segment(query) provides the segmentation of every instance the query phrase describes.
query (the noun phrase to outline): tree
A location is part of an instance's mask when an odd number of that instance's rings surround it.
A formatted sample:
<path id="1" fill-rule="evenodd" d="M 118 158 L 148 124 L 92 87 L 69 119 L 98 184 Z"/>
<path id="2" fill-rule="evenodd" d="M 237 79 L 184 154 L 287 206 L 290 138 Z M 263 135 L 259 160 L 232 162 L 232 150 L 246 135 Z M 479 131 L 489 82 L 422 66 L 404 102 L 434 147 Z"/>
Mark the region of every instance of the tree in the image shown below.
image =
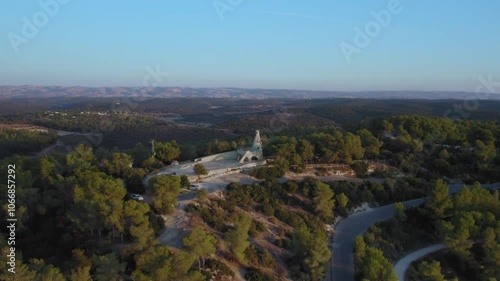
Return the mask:
<path id="1" fill-rule="evenodd" d="M 72 267 L 70 275 L 72 281 L 92 281 L 91 277 L 90 272 L 92 266 L 92 262 L 90 258 L 86 256 L 83 250 L 79 249 L 74 249 L 72 252 Z"/>
<path id="2" fill-rule="evenodd" d="M 128 154 L 132 155 L 135 165 L 138 165 L 142 163 L 147 159 L 151 157 L 151 153 L 150 149 L 142 144 L 143 143 L 137 143 L 128 153 Z"/>
<path id="3" fill-rule="evenodd" d="M 500 244 L 496 242 L 497 235 L 492 227 L 488 227 L 484 232 L 483 237 L 484 235 L 484 243 L 485 257 L 484 261 L 485 265 L 485 272 L 490 276 L 500 276 Z"/>
<path id="4" fill-rule="evenodd" d="M 245 213 L 239 213 L 238 217 L 235 223 L 234 228 L 228 231 L 225 235 L 226 240 L 233 253 L 240 262 L 244 263 L 246 262 L 246 258 L 244 253 L 250 244 L 248 240 L 249 236 L 248 237 L 248 232 L 251 226 L 252 221 L 250 216 Z"/>
<path id="5" fill-rule="evenodd" d="M 143 251 L 135 255 L 136 269 L 132 275 L 133 280 L 173 280 L 169 278 L 172 277 L 172 255 L 169 250 L 168 246 L 164 245 L 159 246 L 150 247 Z"/>
<path id="6" fill-rule="evenodd" d="M 124 178 L 128 177 L 131 171 L 132 163 L 133 163 L 132 158 L 130 155 L 123 153 L 114 153 L 113 152 L 111 161 L 105 159 L 103 164 L 106 169 L 108 173 L 116 177 L 119 177 Z"/>
<path id="7" fill-rule="evenodd" d="M 180 178 L 180 184 L 182 188 L 189 188 L 190 186 L 190 182 L 187 176 L 185 175 L 181 175 Z"/>
<path id="8" fill-rule="evenodd" d="M 405 213 L 405 209 L 406 209 L 404 205 L 400 202 L 396 202 L 394 205 L 395 209 L 395 218 L 400 222 L 402 222 L 406 221 L 407 217 Z"/>
<path id="9" fill-rule="evenodd" d="M 336 200 L 339 205 L 339 207 L 343 208 L 347 208 L 346 207 L 348 203 L 349 199 L 344 193 L 340 193 L 340 194 L 336 196 Z"/>
<path id="10" fill-rule="evenodd" d="M 100 172 L 86 171 L 78 179 L 73 194 L 73 205 L 68 212 L 68 216 L 78 229 L 85 231 L 92 231 L 97 229 L 100 235 L 102 229 L 121 230 L 121 226 L 123 205 L 123 199 L 126 194 L 126 191 L 121 180 L 115 179 Z"/>
<path id="11" fill-rule="evenodd" d="M 127 191 L 128 191 L 132 193 L 137 193 L 141 194 L 145 192 L 145 189 L 143 183 L 143 178 L 147 175 L 147 171 L 145 169 L 141 168 L 132 168 L 128 176 L 125 180 L 126 180 L 126 185 Z"/>
<path id="12" fill-rule="evenodd" d="M 470 253 L 469 249 L 473 246 L 474 242 L 470 239 L 471 233 L 475 227 L 475 220 L 470 212 L 460 212 L 457 216 L 453 217 L 451 231 L 445 232 L 443 239 L 445 243 L 448 247 L 452 249 L 464 257 L 469 257 Z"/>
<path id="13" fill-rule="evenodd" d="M 16 265 L 15 274 L 10 273 L 6 270 L 0 273 L 0 278 L 1 280 L 12 281 L 31 281 L 36 280 L 37 275 L 36 271 L 32 270 L 25 264 L 21 262 L 17 263 L 16 261 Z"/>
<path id="14" fill-rule="evenodd" d="M 120 262 L 117 258 L 114 253 L 110 253 L 102 256 L 94 256 L 92 258 L 95 270 L 94 276 L 96 281 L 119 281 L 123 280 L 122 275 L 124 273 L 125 265 Z"/>
<path id="15" fill-rule="evenodd" d="M 150 209 L 148 204 L 140 202 L 134 200 L 130 200 L 124 203 L 124 226 L 128 231 L 134 240 L 134 244 L 133 249 L 136 251 L 141 251 L 148 248 L 153 246 L 157 243 L 154 232 L 153 228 L 150 226 L 148 212 L 149 214 Z"/>
<path id="16" fill-rule="evenodd" d="M 330 259 L 331 255 L 326 234 L 322 230 L 317 230 L 313 232 L 309 231 L 303 224 L 300 227 L 296 228 L 292 236 L 292 242 L 295 255 L 298 260 L 302 261 L 303 265 L 311 276 L 311 280 L 320 280 L 324 274 L 324 264 Z"/>
<path id="17" fill-rule="evenodd" d="M 203 200 L 207 199 L 209 195 L 209 193 L 207 189 L 203 188 L 200 189 L 196 191 L 198 199 Z"/>
<path id="18" fill-rule="evenodd" d="M 80 175 L 82 173 L 86 171 L 93 170 L 93 171 L 97 170 L 93 164 L 95 160 L 92 149 L 93 148 L 82 145 L 77 145 L 73 152 L 66 155 L 66 164 L 76 175 Z"/>
<path id="19" fill-rule="evenodd" d="M 302 140 L 304 139 L 300 140 L 299 139 L 297 151 L 300 156 L 306 163 L 312 160 L 314 156 L 314 146 L 307 140 Z"/>
<path id="20" fill-rule="evenodd" d="M 165 163 L 170 162 L 180 156 L 181 151 L 175 140 L 173 140 L 169 142 L 156 142 L 154 147 L 156 158 L 161 161 Z"/>
<path id="21" fill-rule="evenodd" d="M 179 177 L 175 176 L 167 175 L 152 178 L 150 182 L 150 190 L 152 189 L 153 197 L 154 195 L 153 205 L 157 211 L 163 214 L 169 214 L 173 212 L 175 205 L 177 201 L 177 197 L 181 190 L 180 185 L 180 181 Z"/>
<path id="22" fill-rule="evenodd" d="M 328 246 L 328 238 L 326 234 L 322 231 L 314 231 L 311 236 L 311 243 L 309 247 L 309 256 L 304 261 L 304 262 L 311 273 L 312 280 L 321 280 L 324 274 L 325 266 L 326 262 L 331 258 L 331 252 Z"/>
<path id="23" fill-rule="evenodd" d="M 421 262 L 418 266 L 418 271 L 421 276 L 422 280 L 435 281 L 445 281 L 445 279 L 442 273 L 441 272 L 441 265 L 439 261 L 433 261 L 432 263 L 428 263 L 424 261 L 425 262 Z"/>
<path id="24" fill-rule="evenodd" d="M 448 184 L 441 179 L 438 179 L 433 190 L 432 191 L 431 198 L 428 202 L 427 205 L 430 210 L 433 211 L 434 216 L 438 218 L 443 218 L 447 210 L 453 207 L 453 202 L 451 198 L 448 193 L 449 191 Z"/>
<path id="25" fill-rule="evenodd" d="M 351 167 L 355 173 L 356 176 L 359 177 L 365 177 L 368 171 L 369 164 L 365 162 L 356 162 L 352 164 L 351 163 Z"/>
<path id="26" fill-rule="evenodd" d="M 91 278 L 90 271 L 91 267 L 89 266 L 85 266 L 87 267 L 80 267 L 72 269 L 70 275 L 70 280 L 75 281 L 92 281 L 92 276 Z"/>
<path id="27" fill-rule="evenodd" d="M 171 278 L 174 280 L 184 280 L 188 281 L 205 280 L 207 279 L 198 271 L 193 271 L 189 272 L 193 264 L 198 258 L 194 253 L 186 251 L 182 251 L 174 256 L 173 256 L 171 264 Z"/>
<path id="28" fill-rule="evenodd" d="M 342 158 L 344 162 L 350 164 L 354 160 L 361 159 L 364 155 L 365 150 L 362 145 L 360 137 L 351 133 L 347 133 L 344 137 L 343 139 L 343 143 L 341 151 Z"/>
<path id="29" fill-rule="evenodd" d="M 362 145 L 365 150 L 365 154 L 369 157 L 373 158 L 379 155 L 381 146 L 383 145 L 383 142 L 378 139 L 369 131 L 365 129 L 363 129 L 358 132 L 358 134 L 360 137 Z"/>
<path id="30" fill-rule="evenodd" d="M 199 259 L 198 264 L 200 269 L 205 267 L 205 258 L 210 255 L 215 254 L 215 246 L 218 240 L 214 236 L 208 233 L 200 226 L 196 225 L 192 230 L 189 235 L 183 238 L 183 244 L 189 252 L 194 253 Z"/>
<path id="31" fill-rule="evenodd" d="M 208 175 L 208 171 L 204 165 L 200 163 L 194 165 L 193 169 L 196 175 L 199 177 L 203 175 Z"/>
<path id="32" fill-rule="evenodd" d="M 376 248 L 368 246 L 366 249 L 366 255 L 363 261 L 362 274 L 362 278 L 369 280 L 392 281 L 397 281 L 398 279 L 394 271 L 392 264 L 383 256 L 383 252 Z"/>
<path id="33" fill-rule="evenodd" d="M 73 250 L 72 251 L 72 261 L 73 267 L 90 267 L 92 266 L 92 262 L 90 258 L 85 255 L 85 252 L 81 249 L 75 249 Z"/>
<path id="34" fill-rule="evenodd" d="M 354 255 L 355 265 L 357 266 L 361 266 L 366 255 L 366 245 L 364 240 L 362 236 L 358 236 L 355 238 L 354 245 Z"/>
<path id="35" fill-rule="evenodd" d="M 29 267 L 33 270 L 37 272 L 36 276 L 36 280 L 43 281 L 64 281 L 66 280 L 60 270 L 60 269 L 50 264 L 46 264 L 44 260 L 42 259 L 32 259 L 31 258 Z"/>
<path id="36" fill-rule="evenodd" d="M 334 198 L 333 200 L 334 193 L 331 189 L 329 185 L 320 181 L 316 181 L 314 189 L 314 196 L 313 200 L 315 207 L 316 212 L 323 218 L 328 220 L 332 218 L 333 216 Z"/>
<path id="37" fill-rule="evenodd" d="M 480 140 L 476 140 L 476 154 L 478 158 L 482 161 L 486 162 L 494 158 L 496 154 L 496 150 L 495 146 L 494 141 L 489 141 L 485 143 L 484 142 Z"/>
<path id="38" fill-rule="evenodd" d="M 55 181 L 57 174 L 56 161 L 52 158 L 46 157 L 48 156 L 43 156 L 39 161 L 39 177 L 41 181 L 44 188 L 48 188 L 52 186 L 55 182 Z"/>

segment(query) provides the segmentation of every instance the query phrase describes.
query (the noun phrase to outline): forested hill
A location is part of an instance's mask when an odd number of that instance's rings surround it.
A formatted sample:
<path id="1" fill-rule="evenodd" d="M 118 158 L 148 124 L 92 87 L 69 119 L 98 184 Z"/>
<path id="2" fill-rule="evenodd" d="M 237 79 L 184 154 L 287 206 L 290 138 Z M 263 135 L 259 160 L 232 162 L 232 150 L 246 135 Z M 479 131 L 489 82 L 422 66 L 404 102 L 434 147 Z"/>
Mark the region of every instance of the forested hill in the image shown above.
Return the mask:
<path id="1" fill-rule="evenodd" d="M 0 86 L 0 99 L 19 98 L 73 97 L 155 97 L 159 98 L 182 97 L 197 97 L 230 98 L 260 99 L 275 98 L 313 99 L 320 98 L 357 98 L 380 99 L 429 99 L 433 100 L 440 99 L 477 99 L 500 100 L 500 94 L 494 93 L 482 93 L 451 91 L 361 91 L 357 92 L 341 91 L 323 91 L 303 90 L 281 89 L 253 89 L 231 88 L 198 88 L 176 87 L 151 87 L 147 88 L 141 87 L 73 87 L 51 86 L 28 86 Z"/>

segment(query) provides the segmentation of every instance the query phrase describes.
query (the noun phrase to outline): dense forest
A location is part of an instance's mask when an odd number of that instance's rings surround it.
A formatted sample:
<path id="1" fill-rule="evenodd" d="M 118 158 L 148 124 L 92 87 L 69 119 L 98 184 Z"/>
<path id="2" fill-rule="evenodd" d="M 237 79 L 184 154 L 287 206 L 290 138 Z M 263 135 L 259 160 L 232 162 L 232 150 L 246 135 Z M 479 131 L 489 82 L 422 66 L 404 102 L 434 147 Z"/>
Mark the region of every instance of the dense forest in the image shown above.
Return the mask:
<path id="1" fill-rule="evenodd" d="M 448 185 L 443 180 L 438 180 L 432 190 L 430 199 L 423 205 L 419 207 L 407 209 L 401 204 L 396 204 L 396 216 L 392 219 L 372 226 L 363 236 L 356 239 L 355 254 L 359 277 L 371 279 L 367 277 L 375 265 L 366 262 L 368 250 L 377 251 L 381 262 L 396 261 L 407 253 L 425 246 L 440 242 L 446 244 L 446 249 L 421 261 L 414 262 L 407 274 L 409 280 L 497 280 L 500 276 L 500 260 L 498 255 L 500 251 L 500 230 L 499 226 L 500 206 L 499 192 L 482 189 L 479 183 L 463 189 L 455 195 L 449 195 Z"/>
<path id="2" fill-rule="evenodd" d="M 0 129 L 0 170 L 8 171 L 9 165 L 15 165 L 17 234 L 16 239 L 16 280 L 219 280 L 243 273 L 246 280 L 322 280 L 331 254 L 329 243 L 333 223 L 364 203 L 376 206 L 430 196 L 429 201 L 420 207 L 407 209 L 396 203 L 396 217 L 373 226 L 356 241 L 355 253 L 357 277 L 361 280 L 394 280 L 392 264 L 407 253 L 429 244 L 443 242 L 448 248 L 412 265 L 408 273 L 409 280 L 499 280 L 499 193 L 484 190 L 477 184 L 454 195 L 448 195 L 447 181 L 492 183 L 500 180 L 500 125 L 492 111 L 481 111 L 482 120 L 433 117 L 446 103 L 435 107 L 423 102 L 405 112 L 420 111 L 426 115 L 395 115 L 379 102 L 372 110 L 380 112 L 368 118 L 348 100 L 337 101 L 325 106 L 317 102 L 272 101 L 269 108 L 253 102 L 251 109 L 236 101 L 226 101 L 216 108 L 211 100 L 188 105 L 180 98 L 169 105 L 159 101 L 140 101 L 135 108 L 110 110 L 105 102 L 82 109 L 74 105 L 59 109 L 23 115 L 2 115 L 0 121 L 6 124 L 31 124 L 49 128 L 48 133 L 8 129 Z M 249 171 L 256 181 L 252 184 L 231 183 L 217 196 L 203 190 L 193 191 L 187 177 L 172 175 L 157 176 L 144 184 L 144 176 L 177 160 L 182 161 L 248 146 L 254 129 L 261 129 L 263 145 L 269 164 Z M 157 239 L 164 230 L 164 219 L 176 212 L 178 195 L 195 193 L 197 197 L 184 208 L 191 222 L 179 249 L 172 249 Z M 283 175 L 304 172 L 309 165 L 339 164 L 352 169 L 359 180 L 326 182 L 311 178 L 295 181 L 282 179 Z M 163 106 L 177 107 L 178 112 L 187 106 L 190 114 L 180 122 L 165 118 Z M 103 142 L 80 142 L 81 134 L 58 136 L 55 130 L 102 134 Z M 0 200 L 8 203 L 8 175 L 3 172 L 0 176 Z M 10 252 L 5 224 L 0 235 L 0 248 L 4 257 Z M 62 149 L 34 157 L 40 150 L 58 143 L 63 143 Z M 0 280 L 13 280 L 5 263 L 0 266 Z M 130 193 L 146 194 L 151 201 L 138 201 L 131 198 Z M 369 171 L 369 162 L 390 168 Z M 7 217 L 9 204 L 3 204 L 1 213 Z M 279 125 L 271 125 L 277 114 Z M 276 104 L 284 106 L 282 110 L 273 109 Z M 204 123 L 215 116 L 209 127 Z"/>
<path id="3" fill-rule="evenodd" d="M 335 128 L 327 128 L 313 132 L 306 132 L 297 136 L 290 136 L 274 137 L 266 147 L 265 153 L 274 158 L 277 167 L 298 171 L 302 170 L 307 163 L 339 163 L 352 164 L 357 160 L 370 159 L 383 161 L 406 174 L 429 179 L 445 176 L 449 178 L 459 178 L 466 182 L 472 182 L 476 180 L 484 182 L 500 181 L 500 155 L 499 151 L 500 143 L 500 124 L 492 122 L 483 122 L 464 120 L 453 121 L 445 118 L 430 118 L 418 116 L 398 116 L 387 119 L 372 119 L 362 123 L 358 131 L 350 132 L 345 132 Z"/>
<path id="4" fill-rule="evenodd" d="M 0 129 L 0 159 L 14 154 L 18 154 L 22 155 L 40 151 L 42 149 L 51 145 L 55 144 L 57 137 L 57 133 L 50 129 L 48 133 L 41 132 L 7 129 Z"/>

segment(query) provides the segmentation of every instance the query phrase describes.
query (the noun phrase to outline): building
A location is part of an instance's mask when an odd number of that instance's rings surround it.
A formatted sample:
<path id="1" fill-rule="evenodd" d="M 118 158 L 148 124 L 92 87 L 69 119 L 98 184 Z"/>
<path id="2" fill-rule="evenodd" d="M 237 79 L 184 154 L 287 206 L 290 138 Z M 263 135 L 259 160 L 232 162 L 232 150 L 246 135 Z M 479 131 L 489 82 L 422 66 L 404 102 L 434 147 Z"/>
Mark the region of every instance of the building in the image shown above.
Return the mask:
<path id="1" fill-rule="evenodd" d="M 262 148 L 262 144 L 260 136 L 260 132 L 256 129 L 256 134 L 251 147 L 243 148 L 232 151 L 216 154 L 204 157 L 198 158 L 194 160 L 197 163 L 205 163 L 225 161 L 237 161 L 240 163 L 244 163 L 254 161 L 260 161 L 264 160 Z"/>

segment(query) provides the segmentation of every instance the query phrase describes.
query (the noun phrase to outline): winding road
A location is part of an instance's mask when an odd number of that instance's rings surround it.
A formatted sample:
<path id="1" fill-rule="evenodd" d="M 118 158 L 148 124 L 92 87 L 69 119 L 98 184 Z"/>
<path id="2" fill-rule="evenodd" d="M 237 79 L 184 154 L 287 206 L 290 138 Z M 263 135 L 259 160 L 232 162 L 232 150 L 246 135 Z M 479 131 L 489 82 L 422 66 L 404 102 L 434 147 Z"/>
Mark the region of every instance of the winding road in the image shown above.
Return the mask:
<path id="1" fill-rule="evenodd" d="M 447 247 L 443 244 L 436 244 L 418 250 L 411 253 L 407 255 L 401 259 L 395 264 L 394 269 L 399 280 L 402 281 L 404 280 L 406 271 L 412 262 L 428 255 L 429 254 L 440 250 L 445 248 Z"/>
<path id="2" fill-rule="evenodd" d="M 354 241 L 356 237 L 363 234 L 372 224 L 392 218 L 395 213 L 394 204 L 384 206 L 353 214 L 344 219 L 336 226 L 333 238 L 330 276 L 327 276 L 325 280 L 342 281 L 354 281 L 354 260 L 353 253 Z M 427 198 L 421 198 L 408 201 L 402 202 L 406 207 L 413 207 L 421 205 Z M 463 188 L 463 184 L 453 184 L 449 186 L 449 194 L 457 193 Z M 494 189 L 499 189 L 500 183 L 494 184 L 486 184 L 482 185 L 483 188 Z"/>

